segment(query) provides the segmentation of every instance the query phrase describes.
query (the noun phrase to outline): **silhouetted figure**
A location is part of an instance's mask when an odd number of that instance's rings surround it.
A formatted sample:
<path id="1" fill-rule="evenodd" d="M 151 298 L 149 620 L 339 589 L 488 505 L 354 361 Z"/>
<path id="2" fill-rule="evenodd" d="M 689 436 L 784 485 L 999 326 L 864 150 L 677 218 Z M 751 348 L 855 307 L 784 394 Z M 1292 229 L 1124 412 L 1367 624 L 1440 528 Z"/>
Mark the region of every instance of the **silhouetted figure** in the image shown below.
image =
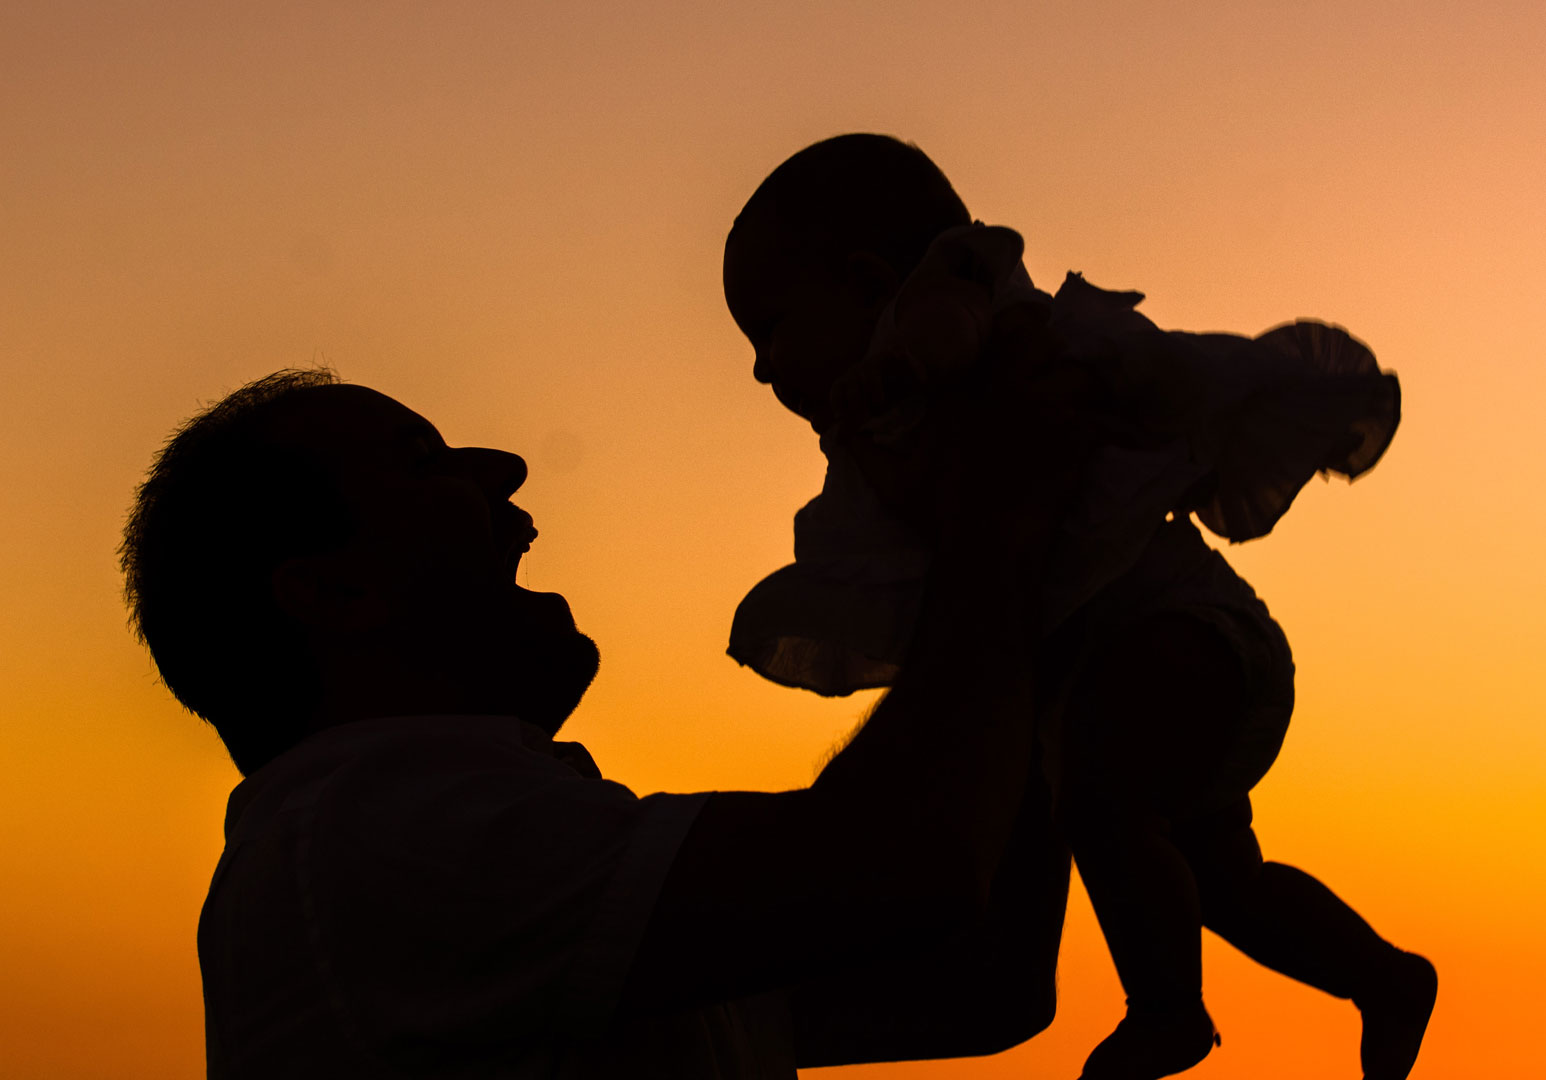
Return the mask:
<path id="1" fill-rule="evenodd" d="M 134 624 L 177 698 L 215 726 L 244 777 L 228 803 L 226 843 L 198 928 L 211 1077 L 585 1077 L 792 1080 L 796 1066 L 992 1053 L 1024 1040 L 1047 1024 L 1070 861 L 1051 828 L 1049 796 L 1034 770 L 1030 679 L 1010 662 L 1030 646 L 1020 635 L 1022 551 L 1001 537 L 1045 534 L 1050 511 L 972 495 L 941 550 L 973 553 L 933 573 L 906 670 L 865 729 L 804 791 L 636 795 L 602 776 L 582 746 L 553 739 L 597 671 L 598 655 L 561 596 L 519 589 L 514 575 L 537 530 L 510 498 L 527 476 L 522 458 L 492 449 L 447 446 L 434 425 L 394 400 L 322 372 L 280 372 L 242 388 L 182 426 L 158 456 L 134 503 L 121 552 Z M 923 472 L 918 482 L 971 493 L 978 480 Z M 1051 467 L 1041 502 L 1050 508 L 1066 468 Z"/>
<path id="2" fill-rule="evenodd" d="M 830 465 L 822 493 L 795 516 L 796 561 L 759 584 L 739 607 L 729 652 L 773 680 L 834 695 L 889 683 L 901 669 L 925 572 L 943 556 L 931 543 L 941 524 L 910 488 L 911 460 L 948 449 L 931 414 L 960 392 L 1014 401 L 1021 430 L 1088 440 L 1093 446 L 1052 546 L 1034 603 L 1040 739 L 1062 822 L 1128 996 L 1128 1016 L 1086 1061 L 1085 1078 L 1160 1078 L 1197 1064 L 1218 1039 L 1201 997 L 1200 927 L 1206 925 L 1261 963 L 1357 1004 L 1364 1016 L 1363 1063 L 1368 1080 L 1400 1080 L 1413 1065 L 1436 994 L 1432 965 L 1387 943 L 1326 887 L 1292 866 L 1262 862 L 1247 794 L 1277 758 L 1293 706 L 1293 665 L 1286 639 L 1257 596 L 1202 539 L 1190 515 L 1233 542 L 1265 535 L 1317 470 L 1355 477 L 1378 461 L 1399 423 L 1399 387 L 1360 342 L 1336 327 L 1301 321 L 1256 337 L 1163 332 L 1135 310 L 1142 294 L 1101 291 L 1071 273 L 1054 297 L 1035 288 L 1023 267 L 1018 233 L 975 223 L 943 174 L 916 148 L 882 136 L 847 135 L 813 145 L 779 166 L 748 201 L 727 239 L 724 269 L 727 304 L 756 351 L 754 375 L 817 430 Z M 1032 472 L 1002 484 L 999 497 L 1012 502 Z M 982 470 L 1002 477 L 1001 462 L 981 460 Z"/>

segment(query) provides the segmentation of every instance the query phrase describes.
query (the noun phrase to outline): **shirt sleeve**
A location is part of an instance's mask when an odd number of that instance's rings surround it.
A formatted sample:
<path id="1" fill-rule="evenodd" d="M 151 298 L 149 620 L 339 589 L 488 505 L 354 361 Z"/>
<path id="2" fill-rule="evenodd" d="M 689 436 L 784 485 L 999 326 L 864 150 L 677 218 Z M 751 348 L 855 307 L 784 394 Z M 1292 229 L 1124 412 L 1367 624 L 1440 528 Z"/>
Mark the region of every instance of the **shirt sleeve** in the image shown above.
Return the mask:
<path id="1" fill-rule="evenodd" d="M 667 872 L 706 794 L 636 796 L 620 784 L 586 777 L 548 756 L 516 746 L 450 745 L 375 755 L 344 770 L 319 800 L 309 839 L 298 855 L 298 879 L 312 922 L 313 947 L 341 1021 L 362 1048 L 410 1066 L 416 1058 L 443 1060 L 449 1046 L 486 1056 L 493 1047 L 596 1035 L 607 1027 Z"/>

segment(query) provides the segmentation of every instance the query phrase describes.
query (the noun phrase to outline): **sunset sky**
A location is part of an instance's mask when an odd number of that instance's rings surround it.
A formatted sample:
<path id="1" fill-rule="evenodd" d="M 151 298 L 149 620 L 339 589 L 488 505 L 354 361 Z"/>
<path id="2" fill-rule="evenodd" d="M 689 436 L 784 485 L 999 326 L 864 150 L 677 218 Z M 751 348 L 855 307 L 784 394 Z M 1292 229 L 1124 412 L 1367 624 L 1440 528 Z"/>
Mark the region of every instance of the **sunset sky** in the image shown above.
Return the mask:
<path id="1" fill-rule="evenodd" d="M 1164 327 L 1255 332 L 1299 316 L 1345 324 L 1402 377 L 1405 421 L 1386 459 L 1357 485 L 1313 483 L 1272 536 L 1228 553 L 1287 629 L 1298 665 L 1299 704 L 1282 758 L 1254 796 L 1265 850 L 1323 877 L 1389 937 L 1439 965 L 1441 996 L 1416 1080 L 1541 1076 L 1540 1028 L 1546 1004 L 1546 450 L 1546 4 L 1510 2 L 829 2 L 17 2 L 0 5 L 0 449 L 6 462 L 0 546 L 0 1075 L 10 1080 L 203 1076 L 195 920 L 220 847 L 224 800 L 238 777 L 213 734 L 174 702 L 127 631 L 113 549 L 134 485 L 166 433 L 200 405 L 273 368 L 324 363 L 425 413 L 451 442 L 515 449 L 532 464 L 520 499 L 542 531 L 521 583 L 564 593 L 604 654 L 600 678 L 566 730 L 635 791 L 796 787 L 874 699 L 825 700 L 765 683 L 723 655 L 731 614 L 747 588 L 791 556 L 791 513 L 819 488 L 823 464 L 811 432 L 751 378 L 752 355 L 722 307 L 719 254 L 730 220 L 762 177 L 794 149 L 837 132 L 872 129 L 914 140 L 943 166 L 977 217 L 1023 231 L 1031 275 L 1045 287 L 1076 268 L 1098 285 L 1147 291 L 1146 312 Z M 1357 1078 L 1357 1010 L 1255 966 L 1210 938 L 1205 991 L 1225 1044 L 1189 1077 Z M 1121 991 L 1081 891 L 1075 893 L 1060 974 L 1060 1016 L 1047 1034 L 995 1059 L 846 1070 L 842 1078 L 1068 1077 L 1122 1013 Z"/>

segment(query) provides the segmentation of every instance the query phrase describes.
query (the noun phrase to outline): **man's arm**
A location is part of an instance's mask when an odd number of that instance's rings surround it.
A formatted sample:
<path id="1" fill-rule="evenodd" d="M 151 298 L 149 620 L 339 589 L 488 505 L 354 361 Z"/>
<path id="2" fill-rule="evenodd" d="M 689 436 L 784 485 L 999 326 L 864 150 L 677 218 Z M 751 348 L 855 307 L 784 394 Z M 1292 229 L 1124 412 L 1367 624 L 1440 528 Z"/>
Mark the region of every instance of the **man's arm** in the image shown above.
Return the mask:
<path id="1" fill-rule="evenodd" d="M 1037 515 L 993 506 L 1004 477 L 992 477 L 958 494 L 926 593 L 917 638 L 898 683 L 862 730 L 807 790 L 776 794 L 722 793 L 709 798 L 675 859 L 634 962 L 624 997 L 624 1013 L 666 1010 L 778 988 L 920 950 L 983 917 L 1030 772 L 1034 739 L 1022 576 L 1043 526 L 1025 527 Z M 1032 485 L 1016 476 L 1021 492 Z"/>
<path id="2" fill-rule="evenodd" d="M 775 794 L 722 792 L 708 798 L 669 872 L 630 973 L 623 1009 L 655 1011 L 744 996 L 911 950 L 981 916 L 1025 786 L 1033 743 L 1028 674 L 1008 643 L 1019 639 L 1004 582 L 970 567 L 960 585 L 935 581 L 914 659 L 860 734 L 830 763 L 810 789 Z"/>
<path id="3" fill-rule="evenodd" d="M 1056 967 L 1068 894 L 1070 861 L 1067 849 L 1053 829 L 1046 786 L 1033 775 L 1033 788 L 1027 792 L 984 917 L 936 945 L 796 985 L 787 995 L 795 1036 L 796 1063 L 801 1068 L 875 1062 L 976 1056 L 1002 1052 L 1027 1040 L 1050 1025 L 1056 1006 Z"/>

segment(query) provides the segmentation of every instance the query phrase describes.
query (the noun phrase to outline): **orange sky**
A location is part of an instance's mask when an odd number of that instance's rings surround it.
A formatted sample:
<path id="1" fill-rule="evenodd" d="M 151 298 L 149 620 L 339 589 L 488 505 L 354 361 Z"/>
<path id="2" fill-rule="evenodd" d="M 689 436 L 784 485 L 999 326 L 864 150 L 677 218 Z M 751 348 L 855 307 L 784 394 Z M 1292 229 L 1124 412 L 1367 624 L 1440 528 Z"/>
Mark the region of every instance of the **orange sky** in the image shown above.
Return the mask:
<path id="1" fill-rule="evenodd" d="M 977 216 L 1023 230 L 1032 275 L 1045 286 L 1075 267 L 1103 286 L 1143 288 L 1162 326 L 1254 332 L 1299 315 L 1348 325 L 1403 377 L 1406 422 L 1385 462 L 1355 487 L 1313 485 L 1273 536 L 1231 554 L 1286 626 L 1299 661 L 1299 709 L 1282 759 L 1256 796 L 1267 851 L 1322 875 L 1391 937 L 1436 959 L 1444 986 L 1418 1079 L 1536 1075 L 1546 953 L 1546 598 L 1543 326 L 1546 322 L 1546 9 L 1537 3 L 911 3 L 60 3 L 0 7 L 0 361 L 5 375 L 0 590 L 0 1073 L 10 1079 L 201 1076 L 201 1018 L 193 932 L 234 773 L 214 737 L 171 702 L 125 629 L 112 548 L 133 484 L 164 433 L 200 403 L 275 367 L 323 361 L 429 415 L 452 442 L 507 446 L 533 464 L 523 499 L 543 532 L 523 571 L 532 587 L 564 591 L 605 654 L 601 678 L 568 729 L 636 791 L 799 785 L 869 700 L 825 701 L 762 683 L 722 656 L 730 615 L 743 590 L 789 556 L 791 512 L 819 486 L 821 461 L 809 431 L 750 379 L 751 356 L 721 307 L 718 252 L 731 217 L 765 172 L 795 148 L 841 130 L 883 130 L 915 140 L 943 165 Z M 1208 943 L 1207 994 L 1225 1041 L 1196 1077 L 1356 1077 L 1357 1013 Z M 1120 991 L 1082 895 L 1073 904 L 1056 1026 L 1020 1050 L 986 1061 L 853 1070 L 864 1078 L 1067 1076 L 1121 1013 Z"/>

